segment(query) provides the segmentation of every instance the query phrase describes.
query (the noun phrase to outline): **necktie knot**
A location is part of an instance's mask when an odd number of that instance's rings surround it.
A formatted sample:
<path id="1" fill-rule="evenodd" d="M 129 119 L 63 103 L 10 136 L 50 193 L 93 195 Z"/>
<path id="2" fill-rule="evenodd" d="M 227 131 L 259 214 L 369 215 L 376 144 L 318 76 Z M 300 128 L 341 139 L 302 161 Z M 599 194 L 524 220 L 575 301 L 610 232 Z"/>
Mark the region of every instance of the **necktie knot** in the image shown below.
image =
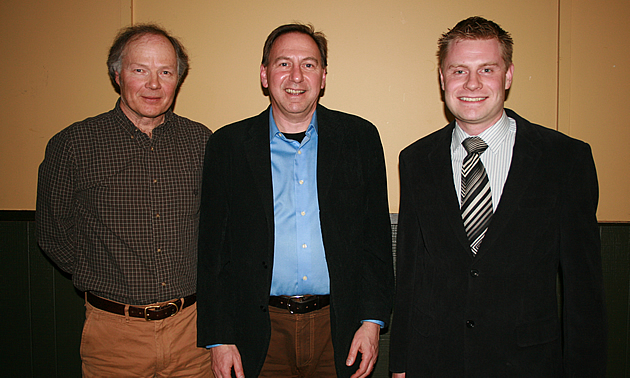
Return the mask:
<path id="1" fill-rule="evenodd" d="M 468 154 L 475 153 L 481 155 L 489 146 L 479 137 L 474 137 L 470 137 L 465 139 L 462 143 L 464 147 Z"/>

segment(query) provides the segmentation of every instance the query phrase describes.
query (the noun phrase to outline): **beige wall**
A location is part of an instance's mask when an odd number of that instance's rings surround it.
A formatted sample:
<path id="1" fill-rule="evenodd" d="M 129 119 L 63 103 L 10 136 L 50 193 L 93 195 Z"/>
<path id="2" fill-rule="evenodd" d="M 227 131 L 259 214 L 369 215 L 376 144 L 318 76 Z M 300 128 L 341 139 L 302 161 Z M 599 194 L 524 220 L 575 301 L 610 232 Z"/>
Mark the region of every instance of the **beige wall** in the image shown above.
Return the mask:
<path id="1" fill-rule="evenodd" d="M 630 186 L 630 124 L 625 118 L 630 98 L 630 51 L 629 47 L 630 31 L 627 25 L 630 15 L 630 1 L 602 0 L 598 1 L 563 1 L 561 9 L 562 18 L 560 25 L 561 36 L 559 74 L 559 130 L 565 133 L 588 142 L 593 149 L 600 185 L 600 202 L 598 218 L 605 221 L 630 221 L 630 197 L 628 193 Z"/>
<path id="2" fill-rule="evenodd" d="M 115 103 L 117 96 L 109 83 L 105 64 L 107 52 L 116 30 L 131 20 L 130 2 L 112 1 L 56 0 L 50 2 L 30 0 L 0 0 L 0 65 L 4 73 L 0 77 L 0 210 L 35 209 L 37 169 L 43 157 L 46 144 L 52 135 L 71 123 L 108 110 Z"/>
<path id="3" fill-rule="evenodd" d="M 295 21 L 310 22 L 329 36 L 329 72 L 326 92 L 320 103 L 328 107 L 360 115 L 378 126 L 386 152 L 391 212 L 398 212 L 397 154 L 403 147 L 447 123 L 438 83 L 435 50 L 438 36 L 458 21 L 471 15 L 482 15 L 498 22 L 515 37 L 515 80 L 506 105 L 527 118 L 589 142 L 593 146 L 601 185 L 599 220 L 607 221 L 630 221 L 630 205 L 623 191 L 628 185 L 629 162 L 627 148 L 621 144 L 630 142 L 629 129 L 612 116 L 628 96 L 622 88 L 630 84 L 628 73 L 629 53 L 616 48 L 630 38 L 630 32 L 620 24 L 630 16 L 630 4 L 608 0 L 591 4 L 538 0 L 511 2 L 495 0 L 477 3 L 446 0 L 439 2 L 408 0 L 320 1 L 316 3 L 233 0 L 229 2 L 146 0 L 91 2 L 64 0 L 46 6 L 32 0 L 5 0 L 0 7 L 1 39 L 5 72 L 16 73 L 2 79 L 0 158 L 0 209 L 34 209 L 37 166 L 42 159 L 46 140 L 72 122 L 110 109 L 117 98 L 108 81 L 105 66 L 106 53 L 117 28 L 132 22 L 157 21 L 182 39 L 191 56 L 192 69 L 178 99 L 176 112 L 216 129 L 226 124 L 259 113 L 269 104 L 259 85 L 260 53 L 267 34 L 279 24 Z M 611 29 L 623 34 L 611 37 Z"/>

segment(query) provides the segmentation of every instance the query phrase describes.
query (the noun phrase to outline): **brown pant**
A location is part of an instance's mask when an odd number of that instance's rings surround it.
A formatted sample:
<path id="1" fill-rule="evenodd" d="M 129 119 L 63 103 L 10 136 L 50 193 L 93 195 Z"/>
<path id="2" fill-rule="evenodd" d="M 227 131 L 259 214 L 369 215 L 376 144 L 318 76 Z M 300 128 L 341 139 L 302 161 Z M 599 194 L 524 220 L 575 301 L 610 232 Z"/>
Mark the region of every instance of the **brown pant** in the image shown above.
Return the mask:
<path id="1" fill-rule="evenodd" d="M 86 320 L 84 324 L 80 350 L 81 354 L 83 377 L 213 377 L 209 350 L 196 347 L 196 324 L 197 318 L 196 303 L 182 310 L 174 316 L 162 320 L 150 321 L 143 319 L 114 314 L 98 309 L 86 302 Z"/>
<path id="2" fill-rule="evenodd" d="M 269 378 L 288 377 L 302 378 L 311 377 L 336 377 L 334 357 L 331 333 L 330 316 L 330 305 L 322 309 L 303 314 L 292 314 L 287 310 L 269 307 L 271 326 L 271 339 L 266 359 L 259 377 Z"/>

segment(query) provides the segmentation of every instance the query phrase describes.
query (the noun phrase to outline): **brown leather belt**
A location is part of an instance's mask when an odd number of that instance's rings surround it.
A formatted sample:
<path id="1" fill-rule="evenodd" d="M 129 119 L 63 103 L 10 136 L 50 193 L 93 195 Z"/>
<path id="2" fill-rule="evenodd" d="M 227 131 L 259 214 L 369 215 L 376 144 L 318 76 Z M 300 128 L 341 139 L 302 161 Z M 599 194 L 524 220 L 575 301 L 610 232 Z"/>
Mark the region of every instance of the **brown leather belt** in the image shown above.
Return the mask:
<path id="1" fill-rule="evenodd" d="M 302 314 L 317 310 L 329 305 L 330 303 L 330 295 L 305 295 L 303 296 L 270 296 L 269 303 L 270 306 L 287 310 L 293 314 Z"/>
<path id="2" fill-rule="evenodd" d="M 143 318 L 148 321 L 165 319 L 165 318 L 176 315 L 181 309 L 188 307 L 196 302 L 196 294 L 194 294 L 183 298 L 183 304 L 181 298 L 159 306 L 155 305 L 143 306 L 128 306 L 128 313 L 130 317 Z M 86 299 L 92 306 L 101 310 L 120 315 L 125 315 L 125 309 L 126 305 L 116 302 L 111 301 L 95 295 L 90 292 L 87 292 Z"/>

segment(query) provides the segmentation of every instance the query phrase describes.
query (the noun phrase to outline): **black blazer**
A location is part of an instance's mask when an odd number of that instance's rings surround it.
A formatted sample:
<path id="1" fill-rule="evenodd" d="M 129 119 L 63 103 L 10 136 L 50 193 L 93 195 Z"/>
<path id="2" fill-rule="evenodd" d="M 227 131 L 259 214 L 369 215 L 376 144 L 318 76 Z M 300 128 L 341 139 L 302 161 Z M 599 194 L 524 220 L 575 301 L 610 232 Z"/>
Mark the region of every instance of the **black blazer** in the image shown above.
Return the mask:
<path id="1" fill-rule="evenodd" d="M 259 115 L 216 130 L 206 146 L 200 219 L 198 269 L 198 345 L 236 344 L 240 352 L 246 377 L 256 377 L 264 362 L 270 338 L 270 322 L 267 310 L 273 269 L 274 221 L 269 132 L 269 108 Z M 338 377 L 350 376 L 358 367 L 359 361 L 350 369 L 344 365 L 355 332 L 366 318 L 388 322 L 393 300 L 393 274 L 390 227 L 384 157 L 378 132 L 371 123 L 358 117 L 331 110 L 319 105 L 317 111 L 319 140 L 317 176 L 321 226 L 330 278 L 332 334 Z"/>
<path id="2" fill-rule="evenodd" d="M 516 120 L 517 129 L 512 161 L 501 199 L 476 257 L 472 256 L 464 229 L 452 176 L 450 145 L 454 122 L 404 149 L 400 155 L 401 198 L 398 231 L 397 266 L 397 290 L 391 336 L 390 369 L 395 372 L 408 372 L 406 377 L 604 377 L 606 361 L 606 324 L 604 307 L 599 233 L 596 217 L 598 188 L 595 168 L 589 145 L 554 131 L 531 123 L 507 109 L 508 116 Z M 556 286 L 559 271 L 564 303 L 559 311 Z"/>

